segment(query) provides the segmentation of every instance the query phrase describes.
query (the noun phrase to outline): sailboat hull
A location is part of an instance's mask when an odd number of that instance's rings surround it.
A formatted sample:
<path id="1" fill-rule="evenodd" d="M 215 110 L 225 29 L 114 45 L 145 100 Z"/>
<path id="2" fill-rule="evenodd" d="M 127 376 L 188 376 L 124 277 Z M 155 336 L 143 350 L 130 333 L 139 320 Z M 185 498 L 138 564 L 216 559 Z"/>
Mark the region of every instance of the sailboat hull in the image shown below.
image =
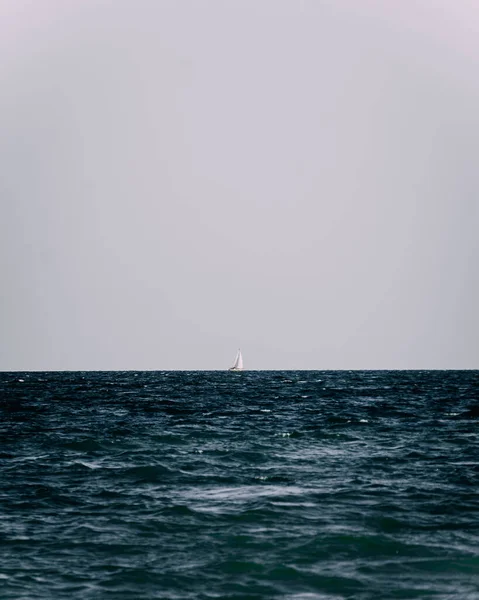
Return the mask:
<path id="1" fill-rule="evenodd" d="M 242 368 L 238 368 L 232 367 L 228 369 L 229 371 L 234 372 L 240 372 L 244 370 Z"/>

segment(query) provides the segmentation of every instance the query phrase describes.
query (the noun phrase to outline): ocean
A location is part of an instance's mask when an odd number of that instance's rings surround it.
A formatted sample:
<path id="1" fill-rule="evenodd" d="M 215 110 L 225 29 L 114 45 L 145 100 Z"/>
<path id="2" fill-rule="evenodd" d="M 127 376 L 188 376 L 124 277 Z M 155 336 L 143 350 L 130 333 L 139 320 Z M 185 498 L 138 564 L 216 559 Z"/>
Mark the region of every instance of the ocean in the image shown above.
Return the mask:
<path id="1" fill-rule="evenodd" d="M 390 599 L 479 600 L 479 371 L 327 371 L 155 372 L 118 372 L 0 373 L 0 600 L 70 599 L 167 600 L 199 599 L 382 600 Z"/>

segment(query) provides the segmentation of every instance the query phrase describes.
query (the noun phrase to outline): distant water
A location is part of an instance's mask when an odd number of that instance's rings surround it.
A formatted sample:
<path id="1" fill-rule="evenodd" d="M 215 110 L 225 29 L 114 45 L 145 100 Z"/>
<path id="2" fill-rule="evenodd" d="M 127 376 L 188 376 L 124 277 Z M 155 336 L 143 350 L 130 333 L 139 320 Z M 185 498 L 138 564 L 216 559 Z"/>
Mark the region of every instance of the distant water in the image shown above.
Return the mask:
<path id="1" fill-rule="evenodd" d="M 0 381 L 0 599 L 14 599 L 251 599 L 332 600 L 439 599 L 478 600 L 479 594 L 479 371 L 353 372 L 198 372 L 2 373 Z"/>

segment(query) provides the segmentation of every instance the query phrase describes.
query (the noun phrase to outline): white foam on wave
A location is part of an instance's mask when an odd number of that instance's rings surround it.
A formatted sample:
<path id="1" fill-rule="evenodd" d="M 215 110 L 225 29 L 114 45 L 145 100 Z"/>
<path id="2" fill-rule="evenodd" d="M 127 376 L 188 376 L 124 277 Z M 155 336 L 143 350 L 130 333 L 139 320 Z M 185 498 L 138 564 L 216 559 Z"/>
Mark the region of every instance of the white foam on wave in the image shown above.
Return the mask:
<path id="1" fill-rule="evenodd" d="M 248 501 L 255 498 L 262 497 L 287 496 L 291 495 L 296 496 L 301 496 L 310 489 L 293 485 L 266 485 L 258 483 L 252 485 L 232 486 L 217 488 L 216 487 L 204 489 L 199 492 L 197 488 L 184 491 L 182 495 L 188 499 L 193 498 L 197 500 L 212 502 L 237 501 L 240 502 Z M 255 477 L 256 481 L 260 480 L 264 481 L 267 476 L 259 475 Z"/>
<path id="2" fill-rule="evenodd" d="M 286 596 L 285 595 L 285 600 L 341 600 L 342 596 L 333 595 L 327 594 L 322 594 L 310 592 L 305 592 L 303 593 L 298 593 Z"/>
<path id="3" fill-rule="evenodd" d="M 16 462 L 35 461 L 41 459 L 48 458 L 50 454 L 44 454 L 40 455 L 29 455 L 24 457 L 20 457 L 17 459 L 15 459 L 15 463 Z"/>
<path id="4" fill-rule="evenodd" d="M 102 466 L 100 462 L 75 461 L 74 460 L 74 464 L 79 464 L 90 469 L 97 469 L 102 468 Z"/>

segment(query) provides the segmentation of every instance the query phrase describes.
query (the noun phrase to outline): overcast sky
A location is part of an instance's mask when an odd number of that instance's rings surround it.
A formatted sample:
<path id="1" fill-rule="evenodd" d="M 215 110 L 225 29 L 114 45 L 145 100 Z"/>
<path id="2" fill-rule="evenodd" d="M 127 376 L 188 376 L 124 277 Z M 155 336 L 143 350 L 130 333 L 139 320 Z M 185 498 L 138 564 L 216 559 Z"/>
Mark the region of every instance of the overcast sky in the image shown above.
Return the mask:
<path id="1" fill-rule="evenodd" d="M 476 2 L 442 0 L 93 0 L 2 0 L 0 7 L 0 259 L 1 293 L 0 370 L 113 369 L 224 369 L 242 346 L 246 369 L 479 368 L 479 9 Z"/>

